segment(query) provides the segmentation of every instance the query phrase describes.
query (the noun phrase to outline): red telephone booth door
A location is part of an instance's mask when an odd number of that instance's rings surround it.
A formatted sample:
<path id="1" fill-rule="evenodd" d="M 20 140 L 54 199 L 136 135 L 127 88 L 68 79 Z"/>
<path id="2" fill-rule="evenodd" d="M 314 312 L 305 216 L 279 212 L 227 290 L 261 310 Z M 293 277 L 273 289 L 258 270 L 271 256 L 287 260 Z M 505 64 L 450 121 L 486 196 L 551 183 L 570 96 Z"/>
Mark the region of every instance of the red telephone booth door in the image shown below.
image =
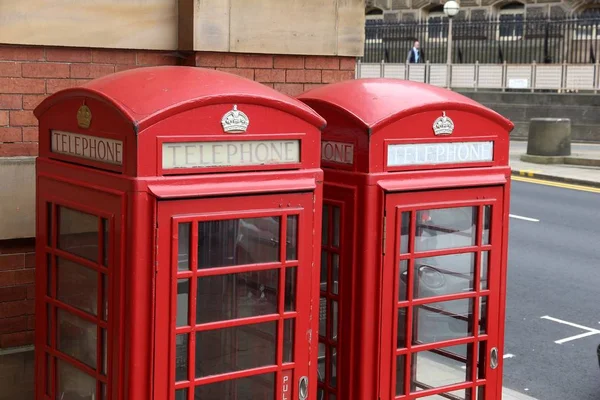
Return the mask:
<path id="1" fill-rule="evenodd" d="M 311 330 L 310 307 L 313 255 L 314 206 L 313 193 L 164 201 L 159 202 L 158 251 L 159 269 L 157 281 L 157 346 L 169 342 L 168 350 L 156 364 L 168 367 L 169 383 L 162 394 L 158 388 L 157 398 L 181 400 L 290 400 L 307 396 L 303 389 L 316 393 L 316 385 L 308 385 Z M 160 298 L 170 300 L 161 305 Z"/>
<path id="2" fill-rule="evenodd" d="M 383 399 L 496 399 L 501 368 L 498 368 L 500 343 L 499 327 L 501 282 L 503 191 L 503 187 L 467 188 L 392 194 L 386 194 L 384 282 L 394 281 L 394 285 L 384 285 L 384 312 L 393 314 L 393 325 L 385 330 L 392 339 L 383 341 L 385 347 L 382 370 L 391 372 L 382 386 Z"/>

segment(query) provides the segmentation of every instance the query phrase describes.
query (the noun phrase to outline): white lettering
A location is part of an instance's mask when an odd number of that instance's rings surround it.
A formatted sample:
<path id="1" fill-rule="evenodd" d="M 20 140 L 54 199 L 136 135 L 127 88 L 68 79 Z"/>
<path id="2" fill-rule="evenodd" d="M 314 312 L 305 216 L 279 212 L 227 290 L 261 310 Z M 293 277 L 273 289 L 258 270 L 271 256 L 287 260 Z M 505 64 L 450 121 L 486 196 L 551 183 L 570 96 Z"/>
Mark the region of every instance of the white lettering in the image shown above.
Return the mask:
<path id="1" fill-rule="evenodd" d="M 322 161 L 332 162 L 337 163 L 348 164 L 352 165 L 354 161 L 353 155 L 354 145 L 352 144 L 338 142 L 324 141 L 323 140 L 321 150 L 321 157 Z"/>
<path id="2" fill-rule="evenodd" d="M 162 161 L 163 169 L 214 167 L 289 164 L 300 162 L 300 140 L 268 140 L 266 141 L 237 141 L 205 142 L 163 143 L 162 150 Z"/>
<path id="3" fill-rule="evenodd" d="M 123 161 L 123 143 L 122 141 L 67 132 L 53 130 L 51 133 L 51 151 L 54 153 L 68 155 L 111 164 L 122 165 Z"/>
<path id="4" fill-rule="evenodd" d="M 410 144 L 393 144 L 388 146 L 388 156 L 387 163 L 388 167 L 419 165 L 451 164 L 459 162 L 465 163 L 489 162 L 493 161 L 493 152 L 494 144 L 491 140 L 487 142 L 464 142 L 442 143 Z"/>

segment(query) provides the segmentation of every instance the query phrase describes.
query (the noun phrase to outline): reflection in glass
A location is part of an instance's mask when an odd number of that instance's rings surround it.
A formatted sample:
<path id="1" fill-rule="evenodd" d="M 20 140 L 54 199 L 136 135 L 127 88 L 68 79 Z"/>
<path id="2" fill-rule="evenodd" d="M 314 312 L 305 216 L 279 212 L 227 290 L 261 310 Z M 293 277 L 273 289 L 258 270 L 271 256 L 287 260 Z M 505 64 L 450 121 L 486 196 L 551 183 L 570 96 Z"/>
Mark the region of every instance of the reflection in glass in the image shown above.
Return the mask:
<path id="1" fill-rule="evenodd" d="M 333 211 L 333 235 L 332 246 L 335 247 L 339 247 L 340 239 L 340 208 L 338 207 L 332 207 Z"/>
<path id="2" fill-rule="evenodd" d="M 414 260 L 414 298 L 423 298 L 449 294 L 462 293 L 474 290 L 475 253 L 462 253 L 433 257 L 421 258 Z"/>
<path id="3" fill-rule="evenodd" d="M 298 257 L 297 251 L 298 249 L 298 215 L 289 215 L 287 218 L 287 233 L 286 256 L 286 260 L 296 260 Z"/>
<path id="4" fill-rule="evenodd" d="M 338 294 L 339 286 L 339 255 L 337 254 L 332 254 L 332 281 L 331 290 L 333 294 Z"/>
<path id="5" fill-rule="evenodd" d="M 320 290 L 323 291 L 327 291 L 328 281 L 328 253 L 322 249 L 321 254 L 321 258 L 320 279 Z"/>
<path id="6" fill-rule="evenodd" d="M 108 397 L 107 389 L 107 385 L 105 383 L 101 383 L 100 389 L 101 391 L 101 397 L 99 397 L 103 400 L 106 400 Z"/>
<path id="7" fill-rule="evenodd" d="M 398 301 L 403 301 L 407 300 L 407 283 L 408 275 L 407 277 L 408 270 L 408 266 L 409 260 L 401 260 L 399 267 L 399 279 L 398 290 Z"/>
<path id="8" fill-rule="evenodd" d="M 403 395 L 405 394 L 405 356 L 401 355 L 396 357 L 396 396 Z"/>
<path id="9" fill-rule="evenodd" d="M 475 236 L 477 216 L 477 207 L 461 207 L 459 208 L 454 208 L 423 210 L 417 212 L 417 216 L 415 231 L 415 251 L 423 251 L 470 246 L 476 245 Z"/>
<path id="10" fill-rule="evenodd" d="M 328 245 L 329 243 L 329 206 L 327 205 L 323 205 L 322 226 L 322 244 L 324 245 Z"/>
<path id="11" fill-rule="evenodd" d="M 91 323 L 61 309 L 57 309 L 57 349 L 63 353 L 68 355 L 86 364 L 92 368 L 96 368 L 97 358 L 97 326 Z"/>
<path id="12" fill-rule="evenodd" d="M 176 336 L 176 361 L 175 365 L 176 373 L 176 381 L 188 381 L 188 348 L 189 334 L 181 334 Z"/>
<path id="13" fill-rule="evenodd" d="M 275 358 L 277 345 L 276 335 L 277 329 L 277 321 L 268 322 L 196 332 L 196 366 L 195 377 L 201 377 L 272 365 L 276 362 Z"/>
<path id="14" fill-rule="evenodd" d="M 52 308 L 50 304 L 48 302 L 46 305 L 47 331 L 46 333 L 47 337 L 47 345 L 51 347 L 52 327 L 52 316 L 51 311 L 52 313 Z"/>
<path id="15" fill-rule="evenodd" d="M 483 334 L 487 333 L 488 308 L 488 297 L 486 296 L 487 297 L 482 297 L 480 298 L 479 307 L 479 334 Z"/>
<path id="16" fill-rule="evenodd" d="M 107 375 L 108 367 L 108 361 L 107 357 L 108 351 L 107 330 L 105 329 L 101 329 L 102 335 L 102 368 L 101 372 L 103 375 Z"/>
<path id="17" fill-rule="evenodd" d="M 325 297 L 320 297 L 319 323 L 319 335 L 325 337 L 326 337 L 327 313 L 327 298 Z"/>
<path id="18" fill-rule="evenodd" d="M 331 307 L 331 335 L 330 339 L 334 341 L 337 340 L 338 324 L 338 302 L 333 300 L 330 301 Z"/>
<path id="19" fill-rule="evenodd" d="M 103 254 L 103 265 L 107 267 L 109 266 L 109 253 L 110 249 L 109 234 L 109 226 L 108 221 L 106 218 L 102 218 L 103 243 L 102 256 Z"/>
<path id="20" fill-rule="evenodd" d="M 190 252 L 191 244 L 190 240 L 191 232 L 191 222 L 185 223 L 178 223 L 178 271 L 190 270 Z"/>
<path id="21" fill-rule="evenodd" d="M 65 251 L 92 261 L 98 262 L 98 247 L 99 243 L 98 220 L 96 216 L 64 207 L 59 207 L 59 227 L 58 248 Z"/>
<path id="22" fill-rule="evenodd" d="M 337 349 L 334 347 L 330 347 L 330 376 L 329 385 L 334 388 L 336 387 L 337 375 Z"/>
<path id="23" fill-rule="evenodd" d="M 284 328 L 283 326 L 284 331 L 283 358 L 283 362 L 294 362 L 294 339 L 295 319 L 285 319 L 284 322 Z"/>
<path id="24" fill-rule="evenodd" d="M 487 357 L 488 352 L 487 349 L 487 342 L 482 342 L 478 343 L 478 357 L 477 361 L 478 369 L 478 379 L 485 379 L 486 377 Z"/>
<path id="25" fill-rule="evenodd" d="M 397 349 L 406 348 L 406 328 L 407 308 L 398 308 L 397 335 Z"/>
<path id="26" fill-rule="evenodd" d="M 218 400 L 231 399 L 240 400 L 275 399 L 275 374 L 271 373 L 230 380 L 227 380 L 206 385 L 196 386 L 194 395 L 195 399 L 208 400 Z"/>
<path id="27" fill-rule="evenodd" d="M 484 213 L 482 239 L 482 244 L 485 245 L 490 244 L 490 237 L 491 215 L 491 207 L 490 205 L 486 205 L 485 207 L 484 205 Z"/>
<path id="28" fill-rule="evenodd" d="M 46 369 L 45 390 L 45 394 L 49 396 L 51 393 L 52 368 L 52 357 L 48 354 L 46 352 L 45 356 L 46 360 Z"/>
<path id="29" fill-rule="evenodd" d="M 94 315 L 97 315 L 98 287 L 98 274 L 93 270 L 84 266 L 59 257 L 57 257 L 57 297 L 59 301 Z"/>
<path id="30" fill-rule="evenodd" d="M 473 332 L 473 298 L 441 302 L 431 303 L 414 307 L 413 316 L 413 344 L 425 343 L 429 343 L 446 340 L 462 338 L 472 336 Z"/>
<path id="31" fill-rule="evenodd" d="M 188 393 L 187 389 L 180 389 L 175 391 L 175 400 L 188 400 Z"/>
<path id="32" fill-rule="evenodd" d="M 324 382 L 325 380 L 325 363 L 326 345 L 323 343 L 319 342 L 318 347 L 318 378 L 319 382 Z"/>
<path id="33" fill-rule="evenodd" d="M 92 377 L 66 362 L 58 359 L 56 360 L 57 372 L 56 376 L 57 380 L 56 396 L 56 400 L 96 400 L 96 380 Z"/>
<path id="34" fill-rule="evenodd" d="M 189 312 L 189 303 L 190 283 L 190 279 L 177 279 L 177 299 L 176 326 L 184 326 L 189 324 L 189 320 L 188 316 Z"/>
<path id="35" fill-rule="evenodd" d="M 296 273 L 298 268 L 294 267 L 290 267 L 285 270 L 285 292 L 284 311 L 295 311 L 296 307 L 295 302 L 296 297 L 297 279 Z"/>
<path id="36" fill-rule="evenodd" d="M 480 290 L 486 290 L 489 288 L 488 285 L 489 260 L 489 251 L 481 252 L 480 280 Z"/>
<path id="37" fill-rule="evenodd" d="M 109 294 L 108 281 L 108 277 L 106 274 L 102 274 L 102 275 L 103 299 L 102 297 L 103 305 L 102 316 L 104 321 L 108 321 L 108 316 L 109 310 L 108 312 L 109 297 L 108 292 Z"/>
<path id="38" fill-rule="evenodd" d="M 47 245 L 51 247 L 52 247 L 53 243 L 52 241 L 53 237 L 52 223 L 53 211 L 53 204 L 51 203 L 46 203 L 46 215 L 47 221 L 46 219 L 47 225 L 46 223 L 47 230 L 46 235 L 47 233 Z"/>
<path id="39" fill-rule="evenodd" d="M 279 269 L 253 271 L 233 274 L 199 277 L 197 281 L 196 323 L 204 323 L 277 313 L 279 278 Z"/>
<path id="40" fill-rule="evenodd" d="M 238 265 L 275 262 L 280 261 L 280 249 L 279 245 L 280 235 L 280 217 L 261 217 L 257 218 L 238 219 L 202 222 L 198 223 L 198 269 Z"/>
<path id="41" fill-rule="evenodd" d="M 401 217 L 401 227 L 400 250 L 400 254 L 405 254 L 409 252 L 409 232 L 410 218 L 411 212 L 402 212 Z"/>
<path id="42" fill-rule="evenodd" d="M 53 280 L 52 265 L 51 263 L 52 259 L 50 254 L 46 254 L 47 284 L 47 294 L 50 298 L 53 295 L 52 290 Z"/>
<path id="43" fill-rule="evenodd" d="M 440 387 L 470 381 L 470 375 L 473 346 L 469 344 L 442 348 L 419 352 L 414 355 L 412 359 L 412 372 L 411 377 L 412 383 L 417 391 Z M 445 373 L 438 373 L 442 367 Z"/>
<path id="44" fill-rule="evenodd" d="M 476 400 L 485 400 L 485 386 L 481 386 L 477 388 L 476 395 Z"/>

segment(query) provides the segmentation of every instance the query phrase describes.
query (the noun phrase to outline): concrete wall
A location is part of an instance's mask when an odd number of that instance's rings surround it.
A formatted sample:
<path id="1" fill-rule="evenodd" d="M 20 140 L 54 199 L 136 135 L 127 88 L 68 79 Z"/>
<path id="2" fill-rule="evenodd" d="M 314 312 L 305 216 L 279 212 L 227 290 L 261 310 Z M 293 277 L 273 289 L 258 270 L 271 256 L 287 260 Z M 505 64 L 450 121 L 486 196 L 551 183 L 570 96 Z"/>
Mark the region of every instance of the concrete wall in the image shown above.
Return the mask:
<path id="1" fill-rule="evenodd" d="M 487 106 L 508 118 L 516 125 L 511 135 L 512 138 L 528 138 L 529 119 L 550 117 L 571 119 L 572 127 L 572 140 L 577 141 L 600 142 L 600 96 L 592 94 L 525 93 L 509 92 L 469 92 L 461 91 L 461 93 Z"/>

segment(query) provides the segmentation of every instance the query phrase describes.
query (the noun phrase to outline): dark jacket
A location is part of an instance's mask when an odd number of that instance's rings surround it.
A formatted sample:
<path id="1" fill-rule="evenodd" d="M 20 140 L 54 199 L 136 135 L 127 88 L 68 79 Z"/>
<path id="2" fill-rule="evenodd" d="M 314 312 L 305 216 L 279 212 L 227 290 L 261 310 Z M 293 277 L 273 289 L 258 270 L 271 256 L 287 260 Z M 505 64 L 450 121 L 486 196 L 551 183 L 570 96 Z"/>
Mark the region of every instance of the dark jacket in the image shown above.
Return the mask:
<path id="1" fill-rule="evenodd" d="M 416 63 L 416 59 L 415 54 L 413 50 L 415 49 L 411 48 L 408 53 L 406 62 L 409 63 Z M 418 49 L 419 56 L 418 63 L 423 63 L 424 61 L 424 54 L 422 50 L 423 49 Z"/>

